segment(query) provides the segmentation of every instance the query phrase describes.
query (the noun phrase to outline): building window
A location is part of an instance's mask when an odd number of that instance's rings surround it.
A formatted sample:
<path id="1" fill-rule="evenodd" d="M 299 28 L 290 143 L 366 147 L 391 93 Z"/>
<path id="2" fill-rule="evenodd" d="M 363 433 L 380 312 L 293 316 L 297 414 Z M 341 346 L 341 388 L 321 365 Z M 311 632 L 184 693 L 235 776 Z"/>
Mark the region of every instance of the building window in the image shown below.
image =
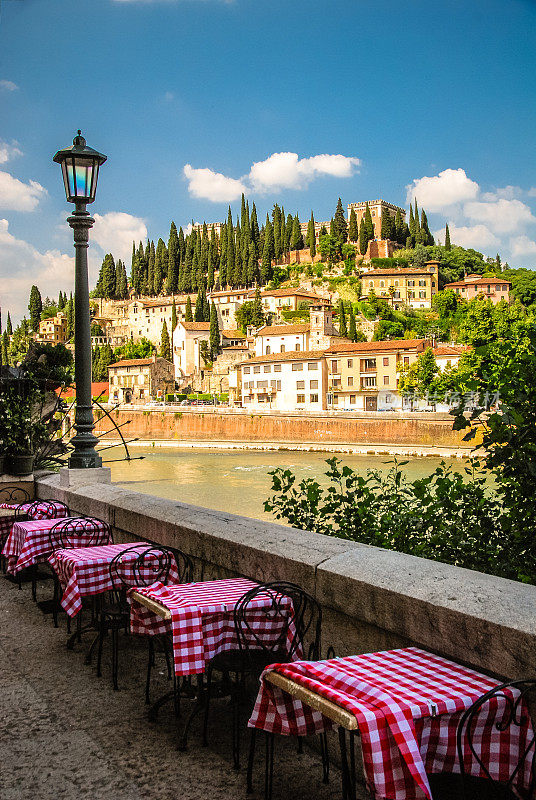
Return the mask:
<path id="1" fill-rule="evenodd" d="M 304 404 L 305 402 L 305 395 L 303 394 L 298 394 L 297 397 L 297 403 L 300 404 Z"/>
<path id="2" fill-rule="evenodd" d="M 352 368 L 353 366 L 353 359 L 348 359 L 347 362 L 347 366 L 348 368 Z"/>
<path id="3" fill-rule="evenodd" d="M 305 381 L 297 381 L 296 385 L 296 389 L 298 390 L 302 390 L 305 389 Z"/>
<path id="4" fill-rule="evenodd" d="M 303 364 L 301 363 L 293 363 L 292 366 L 292 371 L 302 371 L 303 369 Z"/>
<path id="5" fill-rule="evenodd" d="M 271 354 L 271 348 L 270 346 L 266 346 L 266 349 L 265 354 Z"/>
<path id="6" fill-rule="evenodd" d="M 269 365 L 265 365 L 263 368 L 264 373 L 269 373 L 271 370 L 271 366 Z"/>
<path id="7" fill-rule="evenodd" d="M 354 405 L 356 402 L 356 396 L 355 394 L 351 394 L 350 396 L 350 400 L 349 401 L 351 405 Z"/>
<path id="8" fill-rule="evenodd" d="M 419 280 L 419 286 L 422 287 L 426 286 L 426 281 L 424 280 Z"/>
<path id="9" fill-rule="evenodd" d="M 260 365 L 256 366 L 254 366 L 253 371 L 255 373 L 260 373 Z"/>
<path id="10" fill-rule="evenodd" d="M 260 388 L 267 388 L 268 386 L 268 381 L 257 381 L 257 387 Z"/>
<path id="11" fill-rule="evenodd" d="M 281 372 L 282 366 L 281 364 L 275 364 L 274 367 L 274 372 Z"/>
<path id="12" fill-rule="evenodd" d="M 392 398 L 391 394 L 386 394 L 385 398 L 385 402 L 387 403 L 391 403 L 392 402 Z"/>
<path id="13" fill-rule="evenodd" d="M 383 360 L 383 366 L 389 366 L 389 359 L 388 357 L 384 357 Z"/>
<path id="14" fill-rule="evenodd" d="M 295 351 L 299 352 L 301 349 L 301 348 L 300 344 L 297 343 L 295 347 Z"/>
<path id="15" fill-rule="evenodd" d="M 424 291 L 420 291 L 419 294 L 419 298 L 421 299 L 425 299 L 426 297 L 426 292 Z"/>
<path id="16" fill-rule="evenodd" d="M 384 376 L 384 385 L 389 385 L 389 376 Z"/>
<path id="17" fill-rule="evenodd" d="M 410 360 L 409 356 L 405 356 L 404 355 L 403 360 L 404 365 L 409 365 L 410 361 Z"/>
<path id="18" fill-rule="evenodd" d="M 316 389 L 318 389 L 318 380 L 311 380 L 310 383 L 310 388 L 311 390 Z"/>
<path id="19" fill-rule="evenodd" d="M 280 348 L 280 352 L 283 353 L 285 352 L 285 345 L 282 344 Z"/>
<path id="20" fill-rule="evenodd" d="M 310 397 L 310 402 L 313 403 L 317 403 L 319 402 L 319 398 L 318 394 L 311 394 Z"/>
<path id="21" fill-rule="evenodd" d="M 385 287 L 385 284 L 384 280 L 380 280 L 380 287 L 383 288 Z"/>
<path id="22" fill-rule="evenodd" d="M 349 376 L 348 379 L 348 387 L 352 387 L 354 383 L 354 380 L 352 376 Z"/>
<path id="23" fill-rule="evenodd" d="M 314 362 L 315 363 L 308 363 L 307 367 L 309 371 L 316 370 L 318 369 L 318 363 Z"/>
<path id="24" fill-rule="evenodd" d="M 415 285 L 415 281 L 413 280 L 408 280 L 407 282 L 407 286 L 410 287 L 414 287 Z"/>
<path id="25" fill-rule="evenodd" d="M 332 360 L 331 365 L 331 370 L 333 373 L 337 373 L 338 371 L 338 361 L 334 360 Z"/>

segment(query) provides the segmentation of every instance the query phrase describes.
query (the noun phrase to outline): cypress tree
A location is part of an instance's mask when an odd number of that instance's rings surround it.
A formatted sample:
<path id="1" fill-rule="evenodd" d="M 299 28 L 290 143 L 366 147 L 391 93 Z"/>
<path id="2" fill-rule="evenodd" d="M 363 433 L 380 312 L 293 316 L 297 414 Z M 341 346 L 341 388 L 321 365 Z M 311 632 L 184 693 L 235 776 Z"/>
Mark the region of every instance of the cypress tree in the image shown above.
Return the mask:
<path id="1" fill-rule="evenodd" d="M 30 314 L 30 325 L 33 331 L 39 331 L 39 324 L 43 307 L 41 294 L 37 286 L 32 285 L 30 293 L 28 307 Z"/>
<path id="2" fill-rule="evenodd" d="M 172 309 L 172 313 L 171 324 L 172 334 L 173 334 L 176 328 L 178 320 L 177 316 L 177 312 L 175 298 L 173 298 Z"/>
<path id="3" fill-rule="evenodd" d="M 203 293 L 203 321 L 205 322 L 209 322 L 210 320 L 210 304 L 207 297 L 205 293 Z"/>
<path id="4" fill-rule="evenodd" d="M 330 236 L 335 236 L 335 225 L 333 217 L 332 217 L 330 221 L 330 231 L 329 229 Z"/>
<path id="5" fill-rule="evenodd" d="M 451 249 L 451 244 L 449 228 L 448 223 L 447 223 L 445 227 L 445 240 L 444 244 L 445 250 L 450 251 Z"/>
<path id="6" fill-rule="evenodd" d="M 327 235 L 328 232 L 325 225 L 322 225 L 319 232 L 319 238 L 323 236 Z"/>
<path id="7" fill-rule="evenodd" d="M 362 218 L 360 222 L 359 229 L 359 250 L 362 256 L 366 255 L 368 243 L 368 238 L 366 230 L 364 218 Z"/>
<path id="8" fill-rule="evenodd" d="M 311 210 L 311 216 L 308 225 L 306 239 L 306 246 L 310 248 L 311 259 L 313 259 L 316 254 L 316 246 L 315 225 L 314 216 Z"/>
<path id="9" fill-rule="evenodd" d="M 7 335 L 10 336 L 13 334 L 12 321 L 11 323 L 10 313 L 8 312 L 6 323 L 6 327 L 5 332 L 7 332 Z"/>
<path id="10" fill-rule="evenodd" d="M 258 256 L 259 254 L 259 242 L 260 234 L 255 203 L 253 203 L 252 207 L 250 223 L 251 239 L 254 245 L 255 249 L 255 255 Z"/>
<path id="11" fill-rule="evenodd" d="M 6 329 L 2 335 L 1 347 L 2 353 L 2 364 L 7 366 L 9 363 L 8 351 L 9 343 L 9 337 Z"/>
<path id="12" fill-rule="evenodd" d="M 423 245 L 428 246 L 433 246 L 435 242 L 428 225 L 427 217 L 426 213 L 423 208 L 421 211 L 421 238 Z"/>
<path id="13" fill-rule="evenodd" d="M 66 318 L 67 324 L 67 339 L 71 340 L 74 335 L 74 324 L 75 320 L 74 305 L 72 291 L 67 306 Z"/>
<path id="14" fill-rule="evenodd" d="M 191 322 L 193 321 L 193 317 L 191 301 L 190 295 L 188 295 L 186 303 L 185 314 L 185 321 L 187 322 Z"/>
<path id="15" fill-rule="evenodd" d="M 116 288 L 116 294 L 117 298 L 123 300 L 128 298 L 128 281 L 127 277 L 126 268 L 122 261 L 121 264 L 121 271 L 119 277 L 119 283 Z"/>
<path id="16" fill-rule="evenodd" d="M 345 314 L 344 305 L 342 299 L 339 302 L 339 332 L 340 336 L 346 338 L 347 336 L 346 318 Z"/>
<path id="17" fill-rule="evenodd" d="M 258 282 L 260 276 L 257 259 L 255 246 L 252 240 L 249 245 L 248 257 L 247 272 L 247 281 L 250 286 Z"/>
<path id="18" fill-rule="evenodd" d="M 274 240 L 274 233 L 272 225 L 267 215 L 265 230 L 263 251 L 261 267 L 261 281 L 263 285 L 267 284 L 271 278 L 273 273 L 271 264 L 275 249 Z"/>
<path id="19" fill-rule="evenodd" d="M 365 228 L 367 236 L 367 242 L 375 238 L 375 231 L 373 222 L 372 217 L 368 203 L 366 203 L 364 218 Z"/>
<path id="20" fill-rule="evenodd" d="M 228 210 L 227 233 L 227 249 L 226 253 L 227 259 L 227 266 L 226 283 L 231 285 L 233 279 L 236 261 L 235 250 L 235 235 L 234 228 L 230 206 Z"/>
<path id="21" fill-rule="evenodd" d="M 66 299 L 61 290 L 60 289 L 57 307 L 59 312 L 61 310 L 65 307 Z"/>
<path id="22" fill-rule="evenodd" d="M 338 200 L 335 215 L 333 220 L 334 234 L 338 242 L 341 244 L 346 242 L 348 238 L 348 228 L 342 204 L 341 198 L 339 196 Z"/>
<path id="23" fill-rule="evenodd" d="M 412 205 L 410 203 L 409 216 L 409 232 L 411 236 L 415 236 L 415 223 Z"/>
<path id="24" fill-rule="evenodd" d="M 130 282 L 133 289 L 137 292 L 138 270 L 138 257 L 136 251 L 134 241 L 133 245 L 131 261 L 131 278 Z"/>
<path id="25" fill-rule="evenodd" d="M 284 238 L 284 251 L 288 252 L 292 249 L 298 249 L 296 248 L 292 248 L 292 239 L 294 224 L 294 219 L 291 214 L 288 214 L 286 220 Z"/>
<path id="26" fill-rule="evenodd" d="M 303 249 L 304 245 L 302 233 L 298 215 L 296 215 L 293 221 L 291 236 L 290 249 L 293 250 L 298 250 Z"/>
<path id="27" fill-rule="evenodd" d="M 256 287 L 254 299 L 253 304 L 251 320 L 251 324 L 257 328 L 261 327 L 265 322 L 265 320 L 262 305 L 262 301 L 259 287 Z"/>
<path id="28" fill-rule="evenodd" d="M 356 320 L 353 305 L 350 305 L 349 314 L 348 337 L 351 341 L 355 342 L 357 341 L 357 337 Z"/>
<path id="29" fill-rule="evenodd" d="M 209 344 L 212 361 L 216 358 L 220 351 L 220 335 L 219 326 L 216 308 L 214 303 L 212 302 L 210 312 Z"/>
<path id="30" fill-rule="evenodd" d="M 197 295 L 194 313 L 194 322 L 204 322 L 203 301 L 203 292 L 199 291 Z"/>
<path id="31" fill-rule="evenodd" d="M 151 241 L 149 249 L 147 282 L 148 294 L 153 297 L 156 294 L 155 289 L 155 269 L 156 255 L 155 250 L 154 241 Z"/>
<path id="32" fill-rule="evenodd" d="M 170 227 L 170 233 L 168 243 L 168 256 L 167 273 L 165 283 L 165 291 L 167 295 L 172 294 L 177 291 L 178 285 L 178 269 L 179 265 L 178 258 L 178 236 L 175 223 L 172 220 Z"/>
<path id="33" fill-rule="evenodd" d="M 168 331 L 166 321 L 164 320 L 162 328 L 160 350 L 160 356 L 165 359 L 169 361 L 171 360 L 170 340 Z"/>
<path id="34" fill-rule="evenodd" d="M 350 242 L 357 242 L 359 237 L 359 230 L 357 222 L 357 219 L 354 208 L 352 207 L 350 212 L 348 232 L 348 238 Z"/>
<path id="35" fill-rule="evenodd" d="M 395 238 L 397 242 L 402 246 L 405 242 L 405 225 L 402 216 L 401 211 L 397 210 L 395 217 L 394 229 L 395 233 Z"/>

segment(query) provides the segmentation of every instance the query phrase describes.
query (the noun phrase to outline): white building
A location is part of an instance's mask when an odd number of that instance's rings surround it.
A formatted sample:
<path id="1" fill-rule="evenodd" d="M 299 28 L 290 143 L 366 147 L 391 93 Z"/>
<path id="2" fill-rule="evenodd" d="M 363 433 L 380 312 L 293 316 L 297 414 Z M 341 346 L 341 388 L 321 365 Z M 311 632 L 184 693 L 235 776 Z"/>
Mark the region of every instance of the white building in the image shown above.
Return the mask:
<path id="1" fill-rule="evenodd" d="M 186 377 L 190 377 L 195 375 L 205 368 L 205 361 L 201 352 L 207 352 L 210 338 L 210 322 L 191 322 L 179 321 L 173 335 L 173 360 L 176 380 L 180 381 Z M 245 345 L 245 336 L 238 330 L 225 330 L 220 333 L 222 349 Z"/>
<path id="2" fill-rule="evenodd" d="M 257 356 L 239 366 L 240 374 L 237 381 L 241 386 L 241 398 L 242 406 L 251 411 L 274 410 L 287 412 L 301 410 L 311 412 L 320 411 L 326 408 L 327 370 L 325 358 L 321 351 L 294 351 Z"/>
<path id="3" fill-rule="evenodd" d="M 257 331 L 255 341 L 255 355 L 262 355 L 295 351 L 318 350 L 329 347 L 333 342 L 339 340 L 338 332 L 333 324 L 333 312 L 329 302 L 318 299 L 310 308 L 309 313 L 310 321 L 306 323 L 263 326 Z"/>

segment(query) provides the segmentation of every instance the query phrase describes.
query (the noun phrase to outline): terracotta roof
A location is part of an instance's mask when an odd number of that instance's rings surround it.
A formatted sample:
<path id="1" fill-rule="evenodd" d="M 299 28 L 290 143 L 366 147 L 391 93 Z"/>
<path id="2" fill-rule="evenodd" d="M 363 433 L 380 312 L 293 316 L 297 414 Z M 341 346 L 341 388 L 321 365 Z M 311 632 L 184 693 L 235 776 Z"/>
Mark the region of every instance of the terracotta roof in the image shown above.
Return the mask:
<path id="1" fill-rule="evenodd" d="M 245 339 L 245 335 L 241 331 L 237 329 L 232 329 L 230 330 L 223 330 L 221 333 L 223 338 L 232 339 Z"/>
<path id="2" fill-rule="evenodd" d="M 236 295 L 240 295 L 244 294 L 253 297 L 256 291 L 252 289 L 247 289 L 224 290 L 213 291 L 208 293 L 208 297 L 224 296 L 228 295 L 231 296 Z"/>
<path id="3" fill-rule="evenodd" d="M 146 358 L 144 359 L 127 359 L 116 362 L 109 365 L 109 368 L 114 367 L 139 366 L 148 365 L 153 363 L 153 358 Z"/>
<path id="4" fill-rule="evenodd" d="M 383 269 L 371 270 L 363 273 L 362 278 L 384 275 L 433 275 L 429 268 L 425 267 L 421 269 L 415 268 Z"/>
<path id="5" fill-rule="evenodd" d="M 445 288 L 461 286 L 489 285 L 500 284 L 506 284 L 511 287 L 511 282 L 496 276 L 492 276 L 488 278 L 471 279 L 467 278 L 464 280 L 454 282 L 446 284 Z"/>
<path id="6" fill-rule="evenodd" d="M 232 351 L 247 351 L 248 347 L 245 345 L 233 345 L 231 346 L 225 347 L 225 352 Z"/>
<path id="7" fill-rule="evenodd" d="M 108 381 L 104 382 L 91 382 L 91 393 L 92 397 L 97 397 L 103 394 L 108 396 L 109 386 Z M 64 391 L 60 389 L 57 390 L 57 394 L 61 394 L 62 396 L 67 398 L 76 396 L 76 388 L 71 386 Z"/>
<path id="8" fill-rule="evenodd" d="M 261 356 L 257 356 L 243 363 L 247 365 L 254 363 L 272 362 L 276 362 L 308 360 L 318 360 L 322 358 L 325 353 L 322 351 L 289 351 L 291 352 L 269 354 Z"/>
<path id="9" fill-rule="evenodd" d="M 433 352 L 435 356 L 457 356 L 462 354 L 472 348 L 466 346 L 462 346 L 442 345 L 437 347 L 433 348 Z"/>
<path id="10" fill-rule="evenodd" d="M 320 298 L 316 293 L 306 290 L 299 288 L 286 288 L 271 290 L 266 290 L 261 292 L 261 296 L 286 297 L 295 295 L 314 298 Z"/>
<path id="11" fill-rule="evenodd" d="M 379 341 L 373 342 L 359 342 L 355 343 L 348 340 L 343 342 L 332 344 L 329 348 L 325 350 L 326 355 L 341 353 L 373 352 L 382 351 L 424 348 L 429 342 L 425 339 L 402 339 L 400 340 Z"/>
<path id="12" fill-rule="evenodd" d="M 260 328 L 257 333 L 258 336 L 279 336 L 297 334 L 309 332 L 310 328 L 310 323 L 303 323 L 303 324 L 269 326 L 267 326 Z"/>
<path id="13" fill-rule="evenodd" d="M 181 321 L 178 323 L 183 326 L 185 330 L 196 331 L 209 331 L 210 327 L 210 322 L 191 322 Z"/>

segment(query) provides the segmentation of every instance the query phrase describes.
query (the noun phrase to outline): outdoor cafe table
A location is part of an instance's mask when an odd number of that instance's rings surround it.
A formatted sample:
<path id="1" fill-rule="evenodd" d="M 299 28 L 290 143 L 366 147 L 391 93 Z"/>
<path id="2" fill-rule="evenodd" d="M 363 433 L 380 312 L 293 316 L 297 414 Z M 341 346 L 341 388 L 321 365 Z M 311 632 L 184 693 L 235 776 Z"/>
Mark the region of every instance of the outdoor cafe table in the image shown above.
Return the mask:
<path id="1" fill-rule="evenodd" d="M 9 574 L 14 575 L 31 566 L 47 560 L 52 550 L 50 542 L 50 530 L 59 521 L 55 519 L 43 519 L 23 522 L 14 522 L 3 549 L 3 554 L 7 561 L 7 570 Z M 88 530 L 69 534 L 74 547 L 83 547 L 88 535 Z M 95 518 L 85 518 L 86 523 L 93 522 L 93 531 L 100 532 L 107 530 L 107 524 Z M 62 518 L 67 525 L 70 519 L 76 522 L 79 518 L 68 518 Z"/>
<path id="2" fill-rule="evenodd" d="M 313 662 L 300 661 L 271 665 L 263 674 L 254 710 L 247 725 L 273 733 L 300 736 L 319 733 L 332 727 L 333 722 L 339 725 L 345 797 L 355 797 L 355 776 L 350 776 L 347 764 L 345 729 L 360 734 L 366 784 L 373 797 L 394 800 L 420 800 L 431 797 L 427 774 L 456 771 L 456 730 L 461 714 L 481 696 L 498 684 L 496 680 L 418 648 L 401 649 Z M 476 723 L 474 739 L 477 754 L 492 777 L 498 780 L 507 780 L 523 753 L 531 729 L 530 716 L 525 714 L 525 725 L 508 727 L 501 731 L 497 726 L 506 711 L 507 702 L 503 697 L 493 706 L 485 706 Z M 480 767 L 466 745 L 464 763 L 466 771 L 477 776 L 481 775 Z M 520 785 L 529 786 L 530 758 L 525 773 L 519 777 Z"/>
<path id="3" fill-rule="evenodd" d="M 132 586 L 134 578 L 132 568 L 140 553 L 150 550 L 151 546 L 147 541 L 74 548 L 58 549 L 49 556 L 48 561 L 57 576 L 63 591 L 61 605 L 69 616 L 74 617 L 82 610 L 83 597 L 96 595 L 121 587 L 112 585 L 112 579 L 110 573 L 110 564 L 114 558 L 124 552 L 124 556 L 117 562 L 117 576 Z M 160 553 L 155 550 L 153 560 L 150 553 L 140 572 L 140 578 L 150 584 L 152 566 L 157 564 Z M 176 564 L 172 559 L 168 580 L 173 583 L 178 581 L 178 572 Z"/>
<path id="4" fill-rule="evenodd" d="M 54 501 L 45 501 L 38 504 L 31 502 L 20 504 L 4 503 L 0 504 L 0 547 L 2 547 L 10 533 L 15 519 L 15 512 L 24 515 L 31 509 L 30 518 L 35 520 L 42 519 L 57 519 L 66 517 L 68 512 L 66 506 L 62 503 Z"/>

